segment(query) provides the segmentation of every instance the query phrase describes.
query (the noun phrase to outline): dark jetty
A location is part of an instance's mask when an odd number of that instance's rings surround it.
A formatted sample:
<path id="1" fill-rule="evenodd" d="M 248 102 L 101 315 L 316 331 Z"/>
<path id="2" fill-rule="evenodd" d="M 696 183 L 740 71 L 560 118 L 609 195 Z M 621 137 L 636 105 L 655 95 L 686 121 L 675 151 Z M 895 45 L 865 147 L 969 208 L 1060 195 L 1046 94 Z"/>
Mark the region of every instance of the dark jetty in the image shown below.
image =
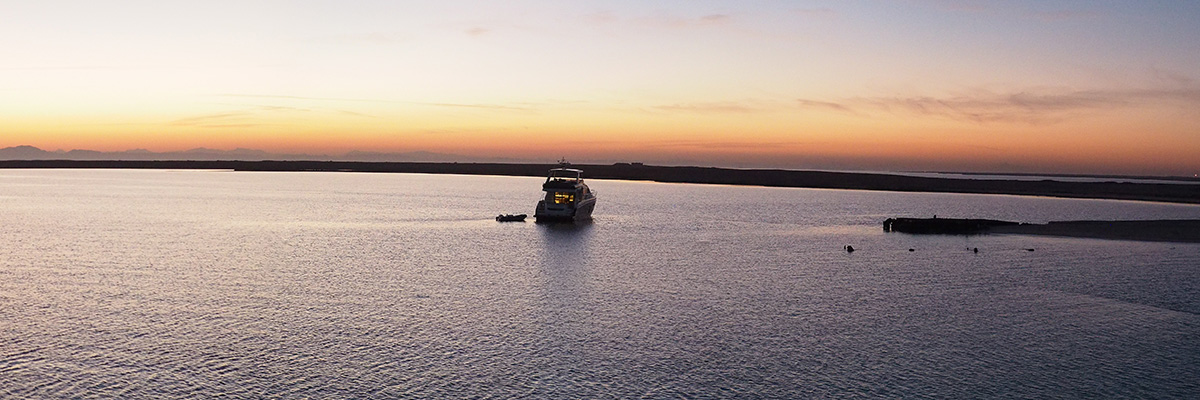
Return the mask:
<path id="1" fill-rule="evenodd" d="M 943 234 L 966 235 L 995 233 L 1000 234 L 1016 234 L 1144 241 L 1200 243 L 1200 220 L 1151 220 L 1129 221 L 1053 221 L 1046 224 L 1038 224 L 982 219 L 922 218 L 889 218 L 883 222 L 884 231 L 917 234 Z"/>
<path id="2" fill-rule="evenodd" d="M 983 219 L 940 219 L 935 217 L 930 219 L 916 218 L 890 218 L 884 221 L 883 228 L 885 232 L 898 232 L 920 234 L 976 234 L 983 233 L 995 227 L 1004 226 L 1019 225 L 1019 223 L 1006 221 Z"/>

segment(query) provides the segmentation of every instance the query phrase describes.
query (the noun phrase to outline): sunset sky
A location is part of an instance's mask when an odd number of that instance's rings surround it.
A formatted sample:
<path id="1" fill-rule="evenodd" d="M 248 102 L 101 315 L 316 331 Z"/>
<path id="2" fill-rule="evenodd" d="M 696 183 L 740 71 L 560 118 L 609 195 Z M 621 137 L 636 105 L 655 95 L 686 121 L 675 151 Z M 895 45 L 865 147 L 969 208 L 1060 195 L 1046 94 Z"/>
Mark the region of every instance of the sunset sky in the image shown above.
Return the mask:
<path id="1" fill-rule="evenodd" d="M 1200 1 L 973 1 L 969 0 L 484 2 L 446 1 L 4 1 L 0 10 L 0 147 L 31 145 L 46 149 L 179 151 L 191 148 L 251 148 L 277 152 L 338 154 L 353 150 L 380 152 L 424 151 L 549 162 L 563 156 L 574 161 L 866 170 L 946 170 L 1193 175 L 1200 172 Z"/>

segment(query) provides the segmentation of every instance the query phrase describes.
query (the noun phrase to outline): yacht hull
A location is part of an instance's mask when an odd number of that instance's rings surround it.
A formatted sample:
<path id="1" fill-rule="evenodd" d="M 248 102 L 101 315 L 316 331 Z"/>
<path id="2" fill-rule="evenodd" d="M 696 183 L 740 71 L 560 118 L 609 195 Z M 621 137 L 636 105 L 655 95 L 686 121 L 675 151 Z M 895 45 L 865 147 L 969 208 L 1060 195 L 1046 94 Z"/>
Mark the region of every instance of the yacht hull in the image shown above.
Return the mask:
<path id="1" fill-rule="evenodd" d="M 547 208 L 544 200 L 539 202 L 534 216 L 537 222 L 571 222 L 591 220 L 591 216 L 595 206 L 596 200 L 594 197 L 578 202 L 572 207 L 563 208 L 559 209 Z"/>

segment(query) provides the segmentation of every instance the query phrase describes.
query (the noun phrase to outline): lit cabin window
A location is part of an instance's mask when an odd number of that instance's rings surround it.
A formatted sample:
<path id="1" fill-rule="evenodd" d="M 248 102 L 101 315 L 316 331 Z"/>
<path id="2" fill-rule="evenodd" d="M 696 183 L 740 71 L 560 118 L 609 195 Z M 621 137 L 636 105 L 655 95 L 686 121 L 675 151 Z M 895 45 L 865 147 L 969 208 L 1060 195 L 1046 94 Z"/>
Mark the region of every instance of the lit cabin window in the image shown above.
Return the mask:
<path id="1" fill-rule="evenodd" d="M 569 204 L 574 202 L 574 194 L 566 192 L 555 192 L 554 197 L 554 204 Z"/>

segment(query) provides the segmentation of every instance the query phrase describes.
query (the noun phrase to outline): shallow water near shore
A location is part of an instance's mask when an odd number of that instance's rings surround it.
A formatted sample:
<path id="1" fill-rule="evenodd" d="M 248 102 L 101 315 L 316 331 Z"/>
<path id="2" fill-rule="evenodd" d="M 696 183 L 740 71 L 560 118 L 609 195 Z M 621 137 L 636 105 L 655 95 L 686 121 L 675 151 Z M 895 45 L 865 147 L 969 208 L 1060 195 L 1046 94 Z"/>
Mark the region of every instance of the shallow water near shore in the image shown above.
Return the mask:
<path id="1" fill-rule="evenodd" d="M 1200 386 L 1200 245 L 1007 235 L 953 236 L 883 233 L 880 223 L 888 216 L 986 218 L 1042 223 L 1053 220 L 1200 219 L 1200 206 L 1007 196 L 794 189 L 589 180 L 599 199 L 592 224 L 570 225 L 495 222 L 499 213 L 533 213 L 541 178 L 401 174 L 89 170 L 3 170 L 0 178 L 0 398 L 156 398 L 228 396 L 234 398 L 724 398 L 929 397 L 1197 398 Z"/>

